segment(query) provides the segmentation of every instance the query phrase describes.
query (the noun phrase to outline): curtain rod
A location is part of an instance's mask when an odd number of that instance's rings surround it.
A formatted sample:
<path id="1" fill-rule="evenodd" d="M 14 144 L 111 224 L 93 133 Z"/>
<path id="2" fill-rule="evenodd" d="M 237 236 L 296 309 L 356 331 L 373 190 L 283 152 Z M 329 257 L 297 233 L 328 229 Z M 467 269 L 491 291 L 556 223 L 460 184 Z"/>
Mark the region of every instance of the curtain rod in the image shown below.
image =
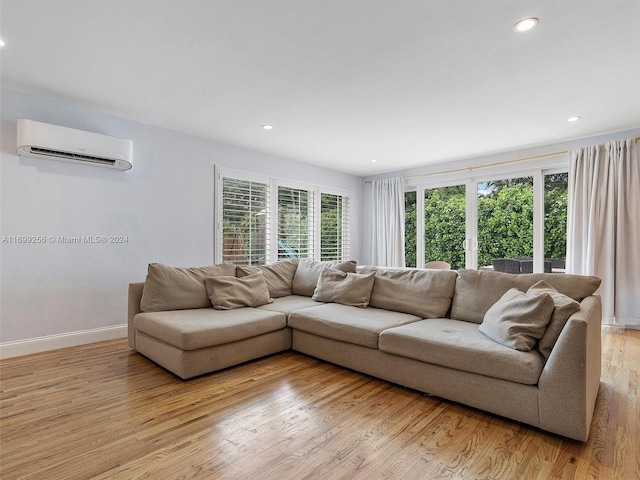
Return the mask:
<path id="1" fill-rule="evenodd" d="M 495 166 L 517 163 L 532 160 L 562 155 L 569 153 L 569 151 L 567 150 L 562 151 L 521 158 L 518 159 L 492 163 L 483 165 L 454 169 L 436 172 L 427 173 L 404 176 L 403 179 L 417 178 L 431 176 L 453 173 L 464 171 L 470 171 L 483 168 L 487 168 Z M 636 137 L 634 140 L 637 144 L 640 140 L 640 137 Z M 364 184 L 371 184 L 372 180 L 366 180 Z"/>
<path id="2" fill-rule="evenodd" d="M 419 174 L 404 176 L 403 179 L 417 178 L 421 177 L 432 176 L 465 171 L 470 171 L 483 168 L 487 168 L 495 166 L 517 163 L 537 159 L 561 155 L 568 153 L 568 150 L 563 151 L 522 158 L 518 159 L 492 163 L 483 165 L 460 168 L 442 171 Z M 367 180 L 363 183 L 368 184 L 372 183 L 372 180 Z"/>

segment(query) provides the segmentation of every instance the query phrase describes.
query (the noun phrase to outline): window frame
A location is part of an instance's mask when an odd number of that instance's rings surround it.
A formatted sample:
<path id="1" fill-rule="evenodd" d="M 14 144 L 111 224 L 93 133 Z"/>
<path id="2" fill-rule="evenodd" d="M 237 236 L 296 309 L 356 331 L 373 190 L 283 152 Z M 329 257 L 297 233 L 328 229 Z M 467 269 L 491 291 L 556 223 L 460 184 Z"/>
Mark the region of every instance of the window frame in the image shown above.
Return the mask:
<path id="1" fill-rule="evenodd" d="M 302 191 L 306 191 L 311 199 L 311 201 L 307 200 L 308 204 L 307 209 L 308 226 L 311 226 L 307 232 L 308 242 L 312 247 L 307 251 L 307 256 L 298 258 L 315 258 L 317 247 L 317 237 L 316 233 L 317 227 L 317 209 L 316 188 L 312 188 L 307 184 L 279 179 L 275 179 L 275 204 L 276 209 L 275 214 L 275 226 L 278 239 L 276 241 L 275 249 L 276 249 L 274 258 L 280 261 L 278 248 L 280 226 L 280 209 L 279 198 L 280 188 L 296 190 Z M 311 202 L 311 208 L 309 205 Z"/>
<path id="2" fill-rule="evenodd" d="M 271 235 L 273 224 L 272 214 L 269 208 L 273 201 L 273 186 L 263 177 L 247 172 L 234 172 L 233 175 L 226 175 L 221 171 L 216 171 L 215 200 L 214 222 L 215 227 L 214 232 L 215 235 L 214 248 L 215 263 L 220 263 L 224 261 L 224 231 L 223 227 L 224 213 L 222 208 L 223 204 L 224 180 L 226 178 L 243 181 L 257 183 L 266 185 L 267 190 L 266 201 L 267 206 L 265 214 L 266 216 L 265 226 L 266 224 L 265 263 L 271 263 L 272 254 L 271 247 Z M 243 264 L 242 263 L 230 261 L 229 263 Z M 249 252 L 253 250 L 249 243 Z M 249 265 L 255 265 L 250 260 Z"/>
<path id="3" fill-rule="evenodd" d="M 478 269 L 478 221 L 477 184 L 485 181 L 524 177 L 533 177 L 534 212 L 533 225 L 534 232 L 533 245 L 534 273 L 540 273 L 544 271 L 544 175 L 569 172 L 569 160 L 566 154 L 560 162 L 557 157 L 525 163 L 508 163 L 496 166 L 480 167 L 471 167 L 466 171 L 462 172 L 444 173 L 440 175 L 434 174 L 432 179 L 414 178 L 409 180 L 405 186 L 405 192 L 416 191 L 416 212 L 417 216 L 416 231 L 416 258 L 417 268 L 424 268 L 424 190 L 449 186 L 466 185 L 466 232 L 464 244 L 465 254 L 465 269 Z"/>
<path id="4" fill-rule="evenodd" d="M 214 197 L 214 263 L 221 263 L 223 258 L 223 197 L 223 178 L 229 178 L 269 184 L 270 197 L 267 214 L 270 232 L 266 263 L 274 263 L 278 261 L 279 214 L 278 193 L 280 187 L 303 190 L 308 191 L 313 197 L 313 230 L 308 233 L 313 239 L 313 251 L 306 257 L 315 260 L 320 260 L 321 252 L 321 194 L 340 195 L 346 202 L 346 209 L 342 213 L 343 241 L 343 248 L 341 260 L 349 260 L 351 249 L 351 231 L 352 225 L 351 218 L 352 192 L 316 184 L 303 182 L 280 177 L 267 175 L 231 168 L 215 166 Z"/>
<path id="5" fill-rule="evenodd" d="M 340 243 L 335 245 L 340 254 L 336 259 L 330 259 L 337 261 L 344 261 L 350 259 L 350 227 L 351 219 L 350 214 L 351 204 L 351 200 L 349 196 L 331 191 L 322 190 L 318 192 L 318 207 L 317 211 L 319 216 L 318 229 L 317 260 L 322 260 L 324 253 L 322 241 L 322 195 L 329 195 L 341 198 Z"/>

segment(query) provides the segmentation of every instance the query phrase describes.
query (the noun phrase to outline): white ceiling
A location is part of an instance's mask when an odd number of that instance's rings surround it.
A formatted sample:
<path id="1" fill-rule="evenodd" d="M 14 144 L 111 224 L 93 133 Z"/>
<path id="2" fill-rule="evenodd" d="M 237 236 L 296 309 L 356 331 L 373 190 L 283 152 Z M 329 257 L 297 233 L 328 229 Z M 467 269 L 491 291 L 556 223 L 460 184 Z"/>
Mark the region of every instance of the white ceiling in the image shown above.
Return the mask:
<path id="1" fill-rule="evenodd" d="M 1 0 L 2 86 L 231 144 L 363 176 L 426 164 L 547 144 L 603 133 L 640 127 L 640 1 L 634 0 L 217 0 Z M 541 19 L 537 28 L 525 34 L 513 33 L 515 21 L 530 16 Z M 583 116 L 579 122 L 567 123 L 571 115 Z M 274 130 L 264 131 L 262 124 L 273 124 Z"/>

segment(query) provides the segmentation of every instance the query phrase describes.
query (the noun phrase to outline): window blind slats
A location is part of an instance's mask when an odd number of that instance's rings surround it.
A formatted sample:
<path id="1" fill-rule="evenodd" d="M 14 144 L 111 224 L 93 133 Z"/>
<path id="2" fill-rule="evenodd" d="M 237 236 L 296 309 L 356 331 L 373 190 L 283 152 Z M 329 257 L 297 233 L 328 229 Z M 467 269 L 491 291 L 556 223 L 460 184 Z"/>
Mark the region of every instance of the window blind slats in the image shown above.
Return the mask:
<path id="1" fill-rule="evenodd" d="M 349 260 L 350 218 L 349 197 L 345 195 L 324 193 L 316 187 L 307 187 L 303 185 L 289 186 L 273 178 L 262 178 L 246 173 L 222 172 L 219 177 L 220 201 L 218 222 L 221 234 L 216 243 L 223 261 L 239 264 L 260 265 L 292 258 L 307 258 L 323 260 Z M 273 253 L 278 258 L 270 258 Z"/>
<path id="2" fill-rule="evenodd" d="M 269 263 L 270 224 L 269 220 L 270 210 L 270 188 L 269 184 L 245 180 L 223 177 L 222 182 L 222 256 L 223 261 L 239 264 L 254 265 L 261 265 Z"/>
<path id="3" fill-rule="evenodd" d="M 349 251 L 350 240 L 349 231 L 350 220 L 349 218 L 348 197 L 334 194 L 321 193 L 321 215 L 320 256 L 320 260 L 347 260 L 350 254 Z"/>
<path id="4" fill-rule="evenodd" d="M 315 191 L 279 186 L 278 191 L 278 258 L 282 260 L 292 258 L 313 258 L 315 251 Z"/>

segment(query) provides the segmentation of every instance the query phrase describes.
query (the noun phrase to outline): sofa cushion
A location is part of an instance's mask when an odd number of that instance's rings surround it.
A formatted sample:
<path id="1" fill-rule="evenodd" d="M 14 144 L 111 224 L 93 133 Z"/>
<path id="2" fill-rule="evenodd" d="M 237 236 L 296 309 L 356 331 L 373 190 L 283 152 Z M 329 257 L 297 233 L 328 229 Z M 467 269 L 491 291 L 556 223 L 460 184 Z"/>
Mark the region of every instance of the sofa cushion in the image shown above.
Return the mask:
<path id="1" fill-rule="evenodd" d="M 356 261 L 334 262 L 323 262 L 307 259 L 300 259 L 292 283 L 292 293 L 295 295 L 301 295 L 311 297 L 314 293 L 321 271 L 326 267 L 330 267 L 334 269 L 349 273 L 355 273 L 356 269 Z"/>
<path id="2" fill-rule="evenodd" d="M 560 293 L 544 281 L 540 281 L 529 288 L 528 292 L 543 292 L 549 294 L 552 298 L 554 302 L 554 310 L 551 319 L 538 343 L 538 348 L 540 352 L 547 361 L 552 349 L 556 342 L 569 317 L 574 313 L 580 309 L 580 304 L 576 301 L 567 296 Z"/>
<path id="3" fill-rule="evenodd" d="M 321 302 L 317 302 L 306 296 L 291 295 L 291 296 L 282 297 L 273 299 L 273 302 L 259 307 L 258 308 L 270 311 L 280 312 L 288 316 L 292 311 L 324 304 Z"/>
<path id="4" fill-rule="evenodd" d="M 364 308 L 368 306 L 374 281 L 375 271 L 367 274 L 348 273 L 330 268 L 324 268 L 320 274 L 312 299 L 321 302 L 332 302 Z"/>
<path id="5" fill-rule="evenodd" d="M 500 345 L 479 332 L 479 326 L 473 323 L 448 319 L 428 319 L 385 330 L 380 335 L 380 350 L 397 355 L 433 364 L 528 385 L 533 385 L 537 383 L 543 367 L 542 356 L 535 350 L 524 352 Z M 496 401 L 499 401 L 499 392 L 496 392 Z"/>
<path id="6" fill-rule="evenodd" d="M 286 326 L 284 313 L 272 312 L 251 308 L 246 308 L 230 310 L 216 310 L 212 308 L 188 310 L 139 313 L 135 316 L 133 322 L 135 329 L 183 350 L 192 350 L 230 343 L 252 337 L 282 329 Z"/>
<path id="7" fill-rule="evenodd" d="M 290 327 L 333 339 L 372 348 L 378 348 L 378 335 L 385 329 L 420 320 L 417 316 L 402 313 L 370 308 L 365 309 L 334 303 L 330 303 L 294 311 L 290 313 L 288 323 Z"/>
<path id="8" fill-rule="evenodd" d="M 553 298 L 549 294 L 534 290 L 529 293 L 525 293 L 514 288 L 507 291 L 485 314 L 483 321 L 479 327 L 479 331 L 500 344 L 521 351 L 530 351 L 542 336 L 551 318 L 554 308 Z"/>
<path id="9" fill-rule="evenodd" d="M 277 262 L 273 264 L 261 266 L 236 266 L 236 276 L 240 278 L 258 272 L 262 272 L 272 298 L 277 298 L 287 296 L 292 294 L 292 282 L 297 268 L 298 260 L 288 260 Z"/>
<path id="10" fill-rule="evenodd" d="M 211 266 L 196 268 L 184 268 L 172 267 L 158 263 L 150 263 L 148 267 L 148 271 L 140 304 L 141 310 L 146 312 L 155 311 L 175 310 L 201 308 L 207 308 L 211 306 L 204 283 L 204 277 L 227 276 L 235 276 L 236 267 L 232 264 L 225 263 Z"/>
<path id="11" fill-rule="evenodd" d="M 271 302 L 269 291 L 262 272 L 259 272 L 240 278 L 228 276 L 223 276 L 208 278 L 204 279 L 207 292 L 214 309 L 221 310 L 227 310 L 245 307 L 256 307 L 267 304 Z"/>
<path id="12" fill-rule="evenodd" d="M 364 267 L 360 272 L 365 273 L 372 271 L 376 273 L 369 306 L 378 308 L 417 315 L 423 318 L 432 318 L 445 317 L 450 307 L 454 292 L 457 275 L 456 271 L 434 270 L 385 269 L 374 267 Z"/>
<path id="13" fill-rule="evenodd" d="M 505 292 L 511 288 L 516 288 L 524 292 L 534 284 L 543 280 L 553 287 L 559 292 L 579 302 L 584 298 L 594 293 L 602 282 L 598 277 L 555 273 L 521 274 L 511 274 L 500 272 L 464 269 L 458 271 L 451 311 L 451 318 L 473 322 L 481 323 L 487 310 L 502 297 Z"/>

